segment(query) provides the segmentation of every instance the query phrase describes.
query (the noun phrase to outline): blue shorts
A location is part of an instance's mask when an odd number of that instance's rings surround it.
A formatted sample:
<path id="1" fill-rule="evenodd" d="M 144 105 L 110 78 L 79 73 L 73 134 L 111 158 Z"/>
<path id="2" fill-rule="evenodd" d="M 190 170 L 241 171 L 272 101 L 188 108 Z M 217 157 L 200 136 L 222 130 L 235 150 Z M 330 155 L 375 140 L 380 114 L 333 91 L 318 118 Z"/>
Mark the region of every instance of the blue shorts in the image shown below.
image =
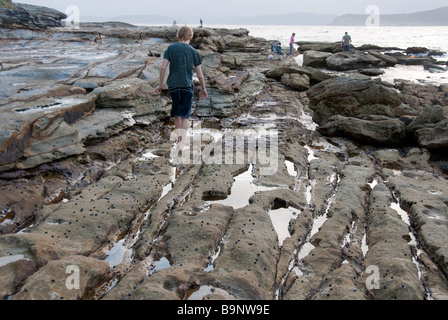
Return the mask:
<path id="1" fill-rule="evenodd" d="M 194 91 L 193 87 L 189 88 L 170 88 L 170 95 L 172 100 L 172 104 L 171 117 L 183 117 L 189 119 L 191 114 L 193 102 Z"/>

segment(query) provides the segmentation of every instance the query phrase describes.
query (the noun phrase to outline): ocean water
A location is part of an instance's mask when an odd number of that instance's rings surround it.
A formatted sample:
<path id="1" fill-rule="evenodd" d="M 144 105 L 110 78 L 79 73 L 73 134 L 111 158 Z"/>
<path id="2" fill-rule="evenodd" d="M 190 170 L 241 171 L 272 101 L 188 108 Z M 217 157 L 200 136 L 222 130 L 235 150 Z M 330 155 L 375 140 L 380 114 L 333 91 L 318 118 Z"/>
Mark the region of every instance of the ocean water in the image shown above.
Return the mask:
<path id="1" fill-rule="evenodd" d="M 352 36 L 352 44 L 356 47 L 366 44 L 377 45 L 383 47 L 396 47 L 404 50 L 410 47 L 425 47 L 431 50 L 435 50 L 445 52 L 445 54 L 434 58 L 441 61 L 448 61 L 448 27 L 397 27 L 381 26 L 377 27 L 359 26 L 314 26 L 266 25 L 205 25 L 205 27 L 234 29 L 243 28 L 249 30 L 249 35 L 266 39 L 267 40 L 279 40 L 282 44 L 285 50 L 289 50 L 289 41 L 292 33 L 296 33 L 295 42 L 302 41 L 336 42 L 341 40 L 346 31 Z M 438 73 L 431 73 L 427 71 L 421 66 L 406 66 L 398 65 L 393 68 L 387 68 L 384 75 L 381 78 L 386 81 L 393 82 L 395 78 L 405 79 L 418 82 L 439 83 L 448 83 L 448 72 Z M 302 56 L 296 59 L 300 65 Z"/>

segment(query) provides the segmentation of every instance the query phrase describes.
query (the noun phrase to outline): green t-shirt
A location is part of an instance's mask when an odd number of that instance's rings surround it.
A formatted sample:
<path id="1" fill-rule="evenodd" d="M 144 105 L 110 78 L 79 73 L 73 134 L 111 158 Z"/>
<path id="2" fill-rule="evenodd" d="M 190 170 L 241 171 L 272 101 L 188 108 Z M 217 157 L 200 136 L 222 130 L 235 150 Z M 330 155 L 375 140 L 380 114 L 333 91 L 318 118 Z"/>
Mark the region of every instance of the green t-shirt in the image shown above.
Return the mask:
<path id="1" fill-rule="evenodd" d="M 193 47 L 188 44 L 184 43 L 175 43 L 177 44 L 170 45 L 164 54 L 164 59 L 170 60 L 170 73 L 167 82 L 168 87 L 172 88 L 179 87 L 189 87 L 193 86 L 193 68 L 198 66 L 202 64 L 202 62 L 199 54 Z"/>

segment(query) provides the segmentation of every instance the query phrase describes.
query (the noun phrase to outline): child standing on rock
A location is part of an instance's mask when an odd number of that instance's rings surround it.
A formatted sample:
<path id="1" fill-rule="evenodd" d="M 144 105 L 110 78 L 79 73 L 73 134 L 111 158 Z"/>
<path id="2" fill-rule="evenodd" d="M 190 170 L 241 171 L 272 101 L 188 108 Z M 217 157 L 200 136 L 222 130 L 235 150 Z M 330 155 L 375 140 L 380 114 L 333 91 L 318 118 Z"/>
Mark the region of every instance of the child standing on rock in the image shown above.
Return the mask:
<path id="1" fill-rule="evenodd" d="M 170 66 L 167 83 L 172 101 L 171 117 L 175 118 L 175 126 L 178 139 L 178 148 L 180 152 L 185 151 L 185 146 L 186 134 L 190 125 L 189 120 L 192 108 L 194 92 L 193 69 L 195 70 L 201 86 L 201 98 L 206 99 L 208 95 L 206 90 L 204 77 L 201 66 L 202 62 L 198 52 L 189 44 L 194 35 L 192 27 L 183 26 L 179 29 L 177 35 L 180 42 L 170 45 L 164 54 L 164 58 L 160 72 L 160 83 L 156 90 L 157 95 L 161 93 L 167 67 Z"/>
<path id="2" fill-rule="evenodd" d="M 293 53 L 295 41 L 295 35 L 297 34 L 293 33 L 292 34 L 290 40 L 290 47 L 289 56 L 293 56 Z"/>

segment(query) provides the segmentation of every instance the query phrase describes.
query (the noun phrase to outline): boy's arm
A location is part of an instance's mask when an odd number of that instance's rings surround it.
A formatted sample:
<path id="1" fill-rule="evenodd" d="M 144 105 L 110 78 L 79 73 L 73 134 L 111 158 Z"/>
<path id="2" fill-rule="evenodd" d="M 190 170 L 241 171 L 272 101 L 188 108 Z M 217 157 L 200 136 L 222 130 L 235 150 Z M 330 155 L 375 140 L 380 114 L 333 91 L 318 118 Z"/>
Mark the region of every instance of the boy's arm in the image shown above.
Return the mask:
<path id="1" fill-rule="evenodd" d="M 201 95 L 204 100 L 208 97 L 208 95 L 206 89 L 205 83 L 205 79 L 203 74 L 201 65 L 200 65 L 196 67 L 196 71 L 198 78 L 200 82 L 201 88 Z"/>
<path id="2" fill-rule="evenodd" d="M 155 92 L 158 94 L 160 94 L 162 90 L 163 84 L 165 78 L 166 70 L 169 64 L 169 60 L 165 59 L 164 59 L 160 70 L 159 81 L 159 87 L 158 85 Z"/>

